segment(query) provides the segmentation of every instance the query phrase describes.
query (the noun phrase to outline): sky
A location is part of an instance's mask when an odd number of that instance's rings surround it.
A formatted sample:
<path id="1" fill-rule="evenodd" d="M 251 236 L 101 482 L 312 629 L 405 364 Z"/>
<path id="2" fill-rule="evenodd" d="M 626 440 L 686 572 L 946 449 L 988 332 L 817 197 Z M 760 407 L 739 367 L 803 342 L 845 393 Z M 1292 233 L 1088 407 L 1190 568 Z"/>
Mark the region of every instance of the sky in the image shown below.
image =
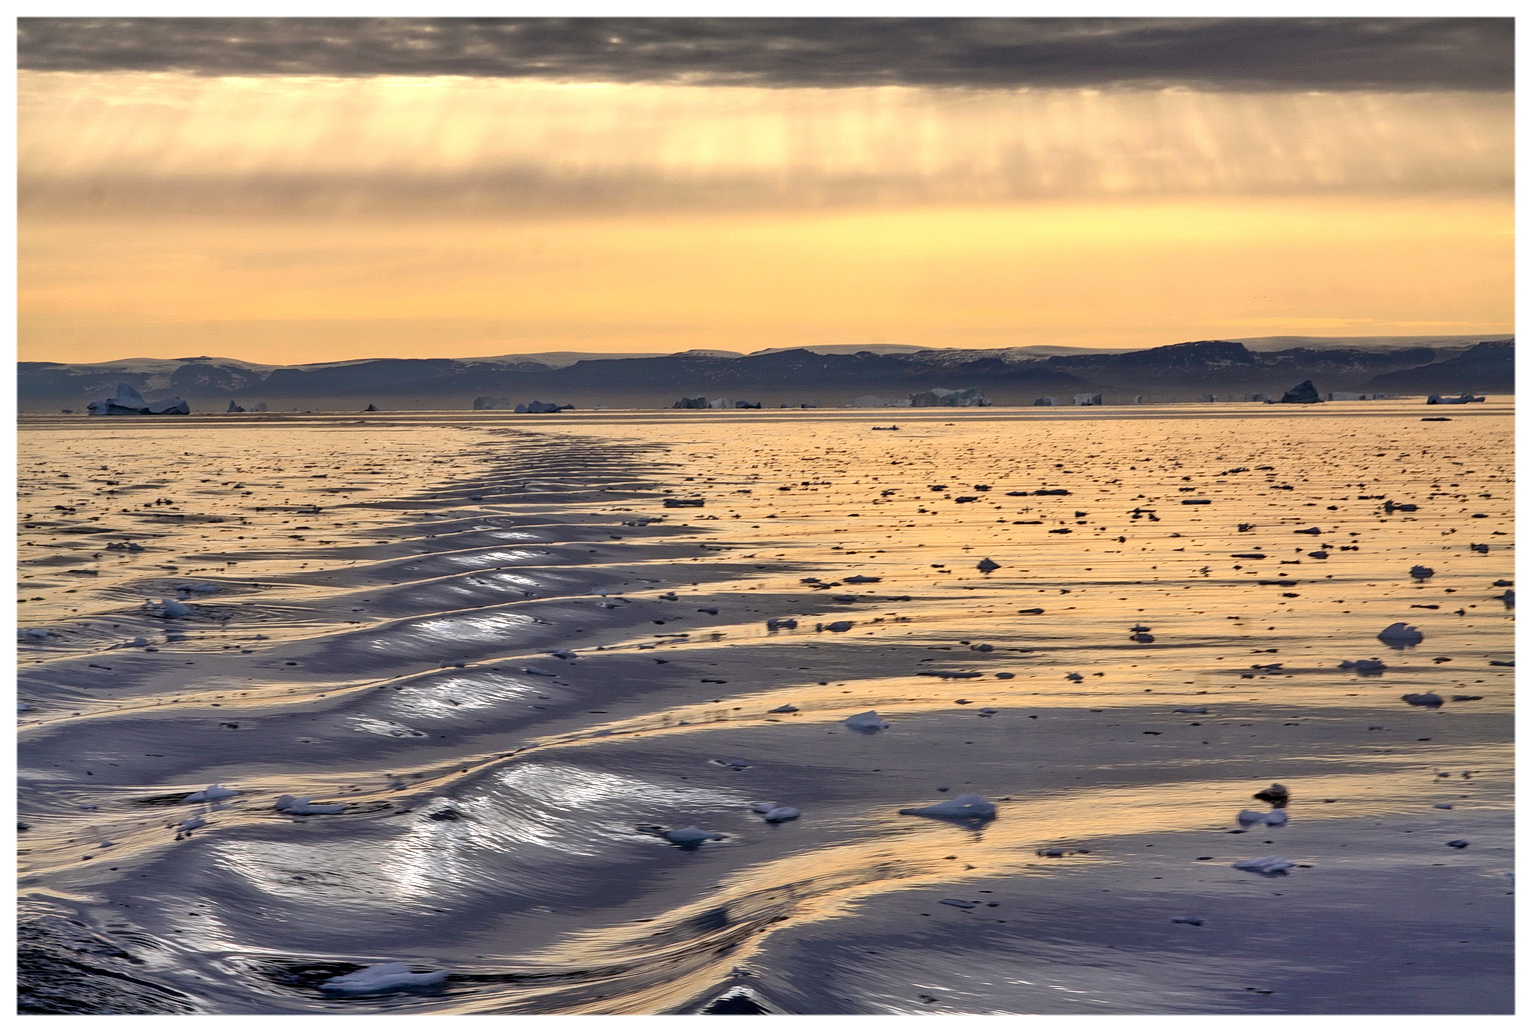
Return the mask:
<path id="1" fill-rule="evenodd" d="M 18 358 L 54 362 L 211 355 L 278 364 L 380 357 L 456 357 L 561 351 L 620 353 L 887 343 L 979 349 L 1046 344 L 1117 348 L 1260 336 L 1505 335 L 1513 328 L 1513 48 L 1509 18 L 158 18 L 21 18 L 18 45 Z"/>

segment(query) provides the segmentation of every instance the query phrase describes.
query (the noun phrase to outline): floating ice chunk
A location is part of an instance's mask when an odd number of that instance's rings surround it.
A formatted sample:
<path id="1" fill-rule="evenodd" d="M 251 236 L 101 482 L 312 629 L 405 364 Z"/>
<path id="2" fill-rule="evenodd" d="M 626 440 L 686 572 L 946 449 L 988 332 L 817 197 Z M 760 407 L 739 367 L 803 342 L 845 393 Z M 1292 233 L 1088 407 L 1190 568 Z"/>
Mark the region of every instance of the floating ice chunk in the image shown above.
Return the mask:
<path id="1" fill-rule="evenodd" d="M 566 649 L 557 649 L 548 654 L 554 657 L 567 660 L 572 658 L 576 655 L 572 650 Z"/>
<path id="2" fill-rule="evenodd" d="M 749 769 L 751 765 L 739 759 L 719 759 L 715 758 L 707 761 L 710 765 L 722 767 L 736 771 L 741 770 Z"/>
<path id="3" fill-rule="evenodd" d="M 977 563 L 976 568 L 982 572 L 988 573 L 1001 567 L 1000 565 L 987 557 Z"/>
<path id="4" fill-rule="evenodd" d="M 184 820 L 179 823 L 176 828 L 177 833 L 186 833 L 204 827 L 207 823 L 202 817 L 192 817 Z"/>
<path id="5" fill-rule="evenodd" d="M 316 804 L 311 802 L 311 797 L 295 797 L 288 795 L 282 795 L 276 801 L 274 808 L 281 812 L 291 815 L 310 815 L 343 813 L 346 808 L 344 804 Z"/>
<path id="6" fill-rule="evenodd" d="M 1083 675 L 1077 672 L 1070 672 L 1065 675 L 1067 679 L 1077 683 L 1083 681 Z"/>
<path id="7" fill-rule="evenodd" d="M 166 598 L 161 598 L 161 605 L 163 616 L 167 618 L 180 618 L 192 616 L 195 612 L 192 608 L 177 600 Z"/>
<path id="8" fill-rule="evenodd" d="M 1387 627 L 1377 635 L 1378 639 L 1395 648 L 1418 644 L 1423 640 L 1423 633 L 1416 628 L 1397 621 Z"/>
<path id="9" fill-rule="evenodd" d="M 1285 826 L 1288 820 L 1288 816 L 1284 809 L 1278 808 L 1265 815 L 1265 823 L 1270 826 L 1277 827 Z"/>
<path id="10" fill-rule="evenodd" d="M 767 711 L 772 714 L 781 713 L 789 713 L 798 712 L 799 708 L 790 704 L 786 704 Z"/>
<path id="11" fill-rule="evenodd" d="M 850 620 L 839 620 L 823 625 L 824 629 L 833 632 L 844 632 L 849 630 L 854 626 L 854 622 Z"/>
<path id="12" fill-rule="evenodd" d="M 1446 845 L 1453 848 L 1460 849 L 1466 848 L 1470 844 L 1468 840 L 1457 839 L 1446 842 Z"/>
<path id="13" fill-rule="evenodd" d="M 673 844 L 684 846 L 695 846 L 710 840 L 724 840 L 727 836 L 722 833 L 703 830 L 696 826 L 690 826 L 685 828 L 669 830 L 662 832 L 662 837 Z"/>
<path id="14" fill-rule="evenodd" d="M 232 797 L 241 794 L 237 791 L 215 784 L 208 786 L 204 789 L 190 794 L 183 798 L 182 802 L 188 803 L 205 802 L 212 802 Z"/>
<path id="15" fill-rule="evenodd" d="M 855 575 L 843 578 L 844 583 L 852 584 L 869 583 L 876 583 L 881 581 L 881 577 L 858 575 Z"/>
<path id="16" fill-rule="evenodd" d="M 1501 596 L 1494 596 L 1502 601 L 1507 607 L 1515 607 L 1515 591 L 1508 589 Z"/>
<path id="17" fill-rule="evenodd" d="M 1141 643 L 1152 643 L 1155 639 L 1153 635 L 1145 632 L 1135 632 L 1130 636 L 1132 640 Z"/>
<path id="18" fill-rule="evenodd" d="M 1386 665 L 1376 658 L 1350 661 L 1344 661 L 1338 665 L 1340 669 L 1352 671 L 1360 675 L 1369 676 L 1381 675 L 1386 669 Z"/>
<path id="19" fill-rule="evenodd" d="M 1185 707 L 1180 707 L 1173 710 L 1174 713 L 1180 713 L 1198 715 L 1205 715 L 1209 713 L 1208 707 L 1204 706 L 1189 706 Z"/>
<path id="20" fill-rule="evenodd" d="M 1444 702 L 1441 696 L 1434 692 L 1427 692 L 1423 693 L 1408 693 L 1402 696 L 1402 700 L 1411 705 L 1432 708 L 1439 708 Z"/>
<path id="21" fill-rule="evenodd" d="M 1174 917 L 1171 919 L 1172 923 L 1185 924 L 1195 926 L 1200 926 L 1204 923 L 1202 918 L 1183 916 L 1181 917 Z"/>
<path id="22" fill-rule="evenodd" d="M 939 903 L 966 910 L 975 909 L 978 904 L 973 902 L 961 900 L 953 898 L 945 898 L 938 901 Z"/>
<path id="23" fill-rule="evenodd" d="M 1232 866 L 1237 869 L 1252 871 L 1263 874 L 1276 874 L 1293 868 L 1297 865 L 1289 860 L 1274 855 L 1235 862 Z"/>
<path id="24" fill-rule="evenodd" d="M 780 805 L 772 800 L 767 802 L 759 802 L 752 804 L 751 809 L 755 812 L 765 814 L 776 808 Z"/>
<path id="25" fill-rule="evenodd" d="M 1435 572 L 1432 568 L 1418 564 L 1411 567 L 1409 571 L 1409 575 L 1416 580 L 1422 581 L 1433 576 Z"/>
<path id="26" fill-rule="evenodd" d="M 48 631 L 38 628 L 25 628 L 18 631 L 18 637 L 22 639 L 38 641 L 45 640 L 50 636 Z"/>
<path id="27" fill-rule="evenodd" d="M 525 667 L 524 672 L 528 674 L 539 676 L 552 677 L 557 676 L 553 673 L 536 667 Z"/>
<path id="28" fill-rule="evenodd" d="M 890 726 L 874 711 L 867 711 L 844 719 L 842 723 L 856 730 L 869 732 L 884 729 Z"/>
<path id="29" fill-rule="evenodd" d="M 1265 813 L 1248 809 L 1242 809 L 1237 815 L 1237 821 L 1242 825 L 1261 823 L 1265 822 L 1266 818 Z"/>
<path id="30" fill-rule="evenodd" d="M 450 970 L 442 970 L 420 973 L 412 972 L 408 963 L 396 962 L 368 966 L 349 974 L 332 978 L 322 983 L 320 988 L 326 991 L 342 993 L 366 993 L 400 989 L 438 987 L 450 974 Z"/>
<path id="31" fill-rule="evenodd" d="M 922 807 L 906 808 L 897 811 L 902 815 L 909 815 L 942 818 L 977 819 L 988 819 L 996 817 L 997 809 L 995 805 L 978 794 L 970 793 Z"/>
<path id="32" fill-rule="evenodd" d="M 790 618 L 769 618 L 766 622 L 767 629 L 770 631 L 781 629 L 794 629 L 798 626 L 796 619 Z"/>
<path id="33" fill-rule="evenodd" d="M 779 806 L 766 812 L 763 816 L 764 821 L 771 823 L 778 823 L 795 819 L 800 816 L 800 811 L 793 807 Z"/>
<path id="34" fill-rule="evenodd" d="M 1283 785 L 1279 783 L 1274 783 L 1267 788 L 1253 794 L 1254 798 L 1270 803 L 1274 807 L 1281 808 L 1286 806 L 1290 796 L 1289 790 Z"/>

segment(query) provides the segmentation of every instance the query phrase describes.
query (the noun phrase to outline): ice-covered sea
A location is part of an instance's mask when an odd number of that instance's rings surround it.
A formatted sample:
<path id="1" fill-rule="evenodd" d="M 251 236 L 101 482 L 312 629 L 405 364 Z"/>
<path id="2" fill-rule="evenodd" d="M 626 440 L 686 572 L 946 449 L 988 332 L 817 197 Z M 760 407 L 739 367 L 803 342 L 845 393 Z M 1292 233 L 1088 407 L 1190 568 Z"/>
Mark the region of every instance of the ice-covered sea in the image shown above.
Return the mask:
<path id="1" fill-rule="evenodd" d="M 1508 1013 L 1512 1010 L 1513 424 L 1509 400 L 1447 408 L 1400 402 L 1037 410 L 495 414 L 244 415 L 123 420 L 23 416 L 19 437 L 19 969 L 23 1012 L 256 1014 L 663 1013 L 911 1014 Z M 994 817 L 901 814 L 968 794 L 994 805 Z"/>

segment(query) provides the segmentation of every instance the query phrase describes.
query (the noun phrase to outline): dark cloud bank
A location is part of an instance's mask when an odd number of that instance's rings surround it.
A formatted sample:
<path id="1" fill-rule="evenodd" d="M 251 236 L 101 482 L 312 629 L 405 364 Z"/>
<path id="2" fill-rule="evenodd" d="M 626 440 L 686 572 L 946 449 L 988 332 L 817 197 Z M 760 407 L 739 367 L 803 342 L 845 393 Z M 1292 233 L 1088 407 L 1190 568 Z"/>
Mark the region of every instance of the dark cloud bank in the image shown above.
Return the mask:
<path id="1" fill-rule="evenodd" d="M 984 88 L 1181 85 L 1232 90 L 1341 89 L 1509 91 L 1513 84 L 1513 24 L 1510 18 L 950 19 L 926 18 L 820 19 L 723 18 L 343 19 L 20 18 L 18 56 L 20 69 L 46 71 L 177 71 L 209 75 L 452 75 L 580 81 L 652 82 L 779 87 L 907 86 Z"/>

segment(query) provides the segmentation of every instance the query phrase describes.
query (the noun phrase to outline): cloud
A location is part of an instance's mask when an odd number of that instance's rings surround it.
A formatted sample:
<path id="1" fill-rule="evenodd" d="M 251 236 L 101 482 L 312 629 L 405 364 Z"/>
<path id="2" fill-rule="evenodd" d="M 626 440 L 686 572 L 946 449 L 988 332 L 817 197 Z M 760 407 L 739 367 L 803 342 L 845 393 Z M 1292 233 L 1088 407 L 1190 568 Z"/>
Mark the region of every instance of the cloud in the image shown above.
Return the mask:
<path id="1" fill-rule="evenodd" d="M 23 71 L 176 71 L 201 75 L 456 76 L 590 82 L 787 87 L 907 86 L 996 88 L 1178 85 L 1249 92 L 1302 89 L 1412 91 L 1439 89 L 1509 91 L 1513 84 L 1513 21 L 1508 18 L 1078 18 L 684 18 L 393 19 L 389 18 L 21 18 L 17 59 Z"/>

